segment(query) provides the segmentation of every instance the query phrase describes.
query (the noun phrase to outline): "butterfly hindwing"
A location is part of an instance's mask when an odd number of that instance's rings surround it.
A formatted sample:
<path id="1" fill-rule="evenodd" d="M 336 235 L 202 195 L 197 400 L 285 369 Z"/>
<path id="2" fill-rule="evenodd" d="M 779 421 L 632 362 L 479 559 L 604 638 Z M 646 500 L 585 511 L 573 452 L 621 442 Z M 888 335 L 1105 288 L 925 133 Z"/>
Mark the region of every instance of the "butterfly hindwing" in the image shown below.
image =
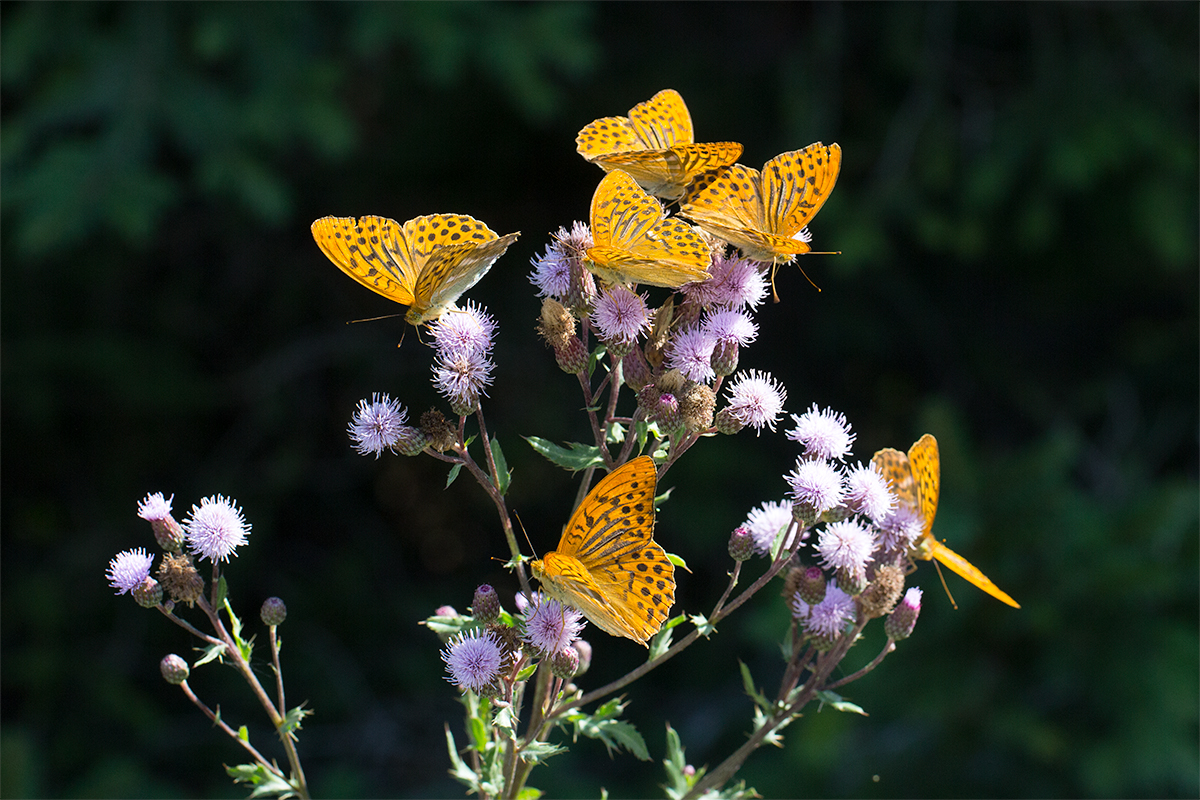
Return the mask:
<path id="1" fill-rule="evenodd" d="M 613 471 L 595 486 L 569 519 L 557 549 L 531 565 L 549 594 L 580 609 L 593 623 L 610 634 L 627 637 L 644 644 L 661 628 L 674 601 L 674 568 L 663 549 L 653 539 L 656 472 L 652 459 L 642 456 Z"/>

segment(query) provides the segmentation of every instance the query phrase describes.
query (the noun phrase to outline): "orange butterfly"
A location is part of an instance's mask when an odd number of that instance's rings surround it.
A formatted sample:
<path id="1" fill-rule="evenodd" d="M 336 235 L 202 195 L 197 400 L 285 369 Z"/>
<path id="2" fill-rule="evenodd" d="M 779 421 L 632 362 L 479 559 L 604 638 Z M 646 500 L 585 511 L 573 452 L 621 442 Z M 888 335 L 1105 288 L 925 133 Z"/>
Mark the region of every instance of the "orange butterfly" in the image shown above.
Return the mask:
<path id="1" fill-rule="evenodd" d="M 711 263 L 711 249 L 694 228 L 681 219 L 667 218 L 660 202 L 644 192 L 629 174 L 621 170 L 613 170 L 604 177 L 594 193 L 590 215 L 593 246 L 586 251 L 585 266 L 592 272 L 609 283 L 634 283 L 673 288 L 709 278 L 707 270 Z"/>
<path id="2" fill-rule="evenodd" d="M 786 152 L 765 163 L 762 172 L 739 164 L 723 167 L 700 176 L 691 186 L 681 201 L 680 214 L 690 219 L 708 233 L 737 247 L 747 259 L 776 265 L 793 261 L 796 255 L 811 252 L 805 229 L 829 197 L 840 171 L 841 149 L 836 143 L 827 147 L 818 142 L 802 150 Z"/>
<path id="3" fill-rule="evenodd" d="M 924 521 L 924 531 L 920 540 L 916 543 L 912 554 L 923 560 L 935 559 L 978 588 L 999 600 L 1015 608 L 1020 608 L 1019 604 L 999 588 L 977 568 L 933 536 L 931 531 L 937 509 L 940 487 L 940 459 L 937 441 L 931 434 L 924 434 L 909 450 L 907 455 L 891 448 L 883 449 L 874 454 L 872 461 L 890 483 L 900 502 L 920 513 Z"/>
<path id="4" fill-rule="evenodd" d="M 529 565 L 547 595 L 580 610 L 590 621 L 611 635 L 625 637 L 646 645 L 650 637 L 661 629 L 673 604 L 675 587 L 674 567 L 661 546 L 652 540 L 655 516 L 656 469 L 651 457 L 641 456 L 616 469 L 597 484 L 571 516 L 557 548 Z"/>
<path id="5" fill-rule="evenodd" d="M 577 152 L 606 171 L 620 168 L 627 172 L 649 193 L 668 201 L 680 198 L 691 181 L 702 172 L 734 163 L 743 151 L 742 145 L 734 142 L 695 144 L 690 114 L 679 93 L 671 89 L 666 89 L 631 109 L 628 117 L 608 117 L 595 120 L 580 131 L 576 138 Z"/>
<path id="6" fill-rule="evenodd" d="M 401 224 L 385 217 L 367 216 L 358 220 L 328 216 L 317 220 L 311 226 L 313 237 L 326 256 L 347 275 L 373 291 L 398 303 L 410 306 L 405 318 L 408 323 L 417 326 L 438 318 L 481 278 L 516 239 L 520 233 L 513 233 L 500 237 L 483 223 L 467 215 L 439 214 L 418 217 Z"/>

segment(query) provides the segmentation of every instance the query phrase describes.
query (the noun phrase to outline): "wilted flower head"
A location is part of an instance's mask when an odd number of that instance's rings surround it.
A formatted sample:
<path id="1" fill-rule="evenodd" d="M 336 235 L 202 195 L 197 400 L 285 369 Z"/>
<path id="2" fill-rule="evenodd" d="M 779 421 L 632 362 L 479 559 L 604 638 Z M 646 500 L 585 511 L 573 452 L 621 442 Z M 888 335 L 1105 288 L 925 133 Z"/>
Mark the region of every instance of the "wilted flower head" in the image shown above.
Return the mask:
<path id="1" fill-rule="evenodd" d="M 460 634 L 449 641 L 442 655 L 450 675 L 449 680 L 463 689 L 469 689 L 479 692 L 491 684 L 499 674 L 502 656 L 500 645 L 491 633 L 476 630 L 468 634 Z"/>
<path id="2" fill-rule="evenodd" d="M 744 525 L 753 538 L 755 545 L 755 552 L 762 556 L 768 554 L 776 536 L 792 522 L 791 504 L 783 501 L 767 501 L 749 512 Z"/>
<path id="3" fill-rule="evenodd" d="M 524 640 L 540 652 L 552 655 L 570 646 L 578 638 L 584 626 L 583 616 L 579 611 L 554 599 L 543 599 L 532 604 L 524 612 L 525 624 Z"/>
<path id="4" fill-rule="evenodd" d="M 235 506 L 233 501 L 217 495 L 202 500 L 199 506 L 193 505 L 189 516 L 184 522 L 188 545 L 192 553 L 215 562 L 226 561 L 238 547 L 245 543 L 250 527 L 243 518 L 241 509 Z"/>
<path id="5" fill-rule="evenodd" d="M 768 373 L 755 370 L 747 372 L 739 372 L 734 378 L 729 387 L 729 412 L 744 425 L 753 426 L 759 433 L 764 426 L 773 431 L 786 399 L 786 389 Z"/>
<path id="6" fill-rule="evenodd" d="M 545 254 L 533 260 L 534 271 L 530 274 L 529 279 L 539 290 L 539 296 L 546 297 L 565 298 L 571 291 L 572 271 L 581 271 L 580 255 L 594 244 L 587 225 L 581 222 L 575 222 L 569 233 L 565 227 L 560 229 L 547 249 Z"/>
<path id="7" fill-rule="evenodd" d="M 378 458 L 385 448 L 400 451 L 408 449 L 407 445 L 420 443 L 421 433 L 417 428 L 407 425 L 407 413 L 399 403 L 388 396 L 374 393 L 370 401 L 364 399 L 360 401 L 348 429 L 348 433 L 357 452 L 364 455 L 373 453 Z"/>
<path id="8" fill-rule="evenodd" d="M 173 496 L 166 500 L 160 491 L 149 495 L 138 503 L 138 517 L 151 522 L 166 519 L 171 515 Z"/>
<path id="9" fill-rule="evenodd" d="M 449 358 L 460 352 L 486 354 L 490 353 L 494 343 L 493 339 L 497 326 L 494 318 L 483 309 L 470 301 L 463 308 L 447 311 L 429 326 L 434 342 L 436 357 Z"/>
<path id="10" fill-rule="evenodd" d="M 850 575 L 862 575 L 875 547 L 875 542 L 871 531 L 851 519 L 827 524 L 819 534 L 816 548 L 821 557 L 822 564 L 828 568 L 838 570 Z"/>
<path id="11" fill-rule="evenodd" d="M 834 508 L 840 504 L 843 496 L 842 480 L 839 471 L 824 459 L 810 460 L 798 459 L 796 466 L 786 478 L 791 487 L 791 496 L 795 501 L 813 509 L 818 515 Z"/>
<path id="12" fill-rule="evenodd" d="M 895 499 L 888 487 L 887 482 L 873 463 L 867 466 L 858 465 L 849 472 L 846 478 L 846 492 L 845 501 L 851 512 L 863 514 L 876 523 L 881 522 L 894 507 Z"/>
<path id="13" fill-rule="evenodd" d="M 800 416 L 792 415 L 796 427 L 787 433 L 787 437 L 804 445 L 806 454 L 810 456 L 841 461 L 849 454 L 856 435 L 850 431 L 850 427 L 843 414 L 834 412 L 829 408 L 819 411 L 815 402 L 811 409 Z"/>
<path id="14" fill-rule="evenodd" d="M 148 577 L 153 560 L 153 556 L 147 553 L 143 547 L 124 551 L 111 559 L 107 573 L 107 577 L 111 586 L 115 589 L 118 595 L 127 593 L 139 585 Z"/>
<path id="15" fill-rule="evenodd" d="M 622 285 L 618 284 L 603 290 L 596 302 L 592 317 L 593 324 L 597 327 L 603 340 L 607 342 L 617 341 L 627 343 L 633 342 L 650 327 L 651 317 L 644 295 L 639 295 Z"/>
<path id="16" fill-rule="evenodd" d="M 667 369 L 675 369 L 689 379 L 698 383 L 706 383 L 714 378 L 715 374 L 711 362 L 716 339 L 698 327 L 690 327 L 677 333 L 670 346 L 666 361 Z"/>

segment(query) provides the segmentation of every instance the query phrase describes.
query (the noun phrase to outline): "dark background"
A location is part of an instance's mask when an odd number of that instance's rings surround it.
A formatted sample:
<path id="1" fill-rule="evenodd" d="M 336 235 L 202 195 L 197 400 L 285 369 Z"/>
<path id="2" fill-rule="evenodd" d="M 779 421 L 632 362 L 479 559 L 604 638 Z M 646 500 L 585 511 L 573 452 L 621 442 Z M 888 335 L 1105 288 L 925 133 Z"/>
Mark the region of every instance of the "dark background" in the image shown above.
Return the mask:
<path id="1" fill-rule="evenodd" d="M 135 504 L 149 491 L 174 494 L 177 516 L 217 492 L 241 502 L 254 533 L 228 570 L 234 604 L 264 640 L 256 608 L 273 593 L 287 600 L 284 661 L 290 700 L 313 707 L 300 747 L 316 795 L 462 796 L 447 774 L 443 722 L 462 739 L 460 710 L 424 618 L 443 602 L 465 609 L 478 582 L 493 581 L 508 604 L 516 584 L 491 558 L 506 554 L 493 509 L 468 479 L 444 489 L 445 466 L 429 458 L 356 457 L 344 432 L 358 398 L 389 391 L 416 414 L 439 401 L 429 384 L 429 350 L 397 320 L 346 326 L 347 321 L 402 310 L 343 277 L 315 247 L 307 226 L 320 215 L 468 213 L 522 238 L 470 294 L 500 321 L 497 378 L 485 410 L 515 472 L 509 499 L 541 551 L 553 546 L 576 486 L 518 438 L 587 439 L 577 388 L 532 334 L 538 303 L 526 275 L 553 230 L 585 217 L 600 172 L 573 152 L 576 130 L 672 86 L 686 97 L 701 141 L 740 140 L 749 166 L 817 140 L 840 142 L 845 158 L 837 188 L 812 227 L 816 248 L 843 252 L 803 260 L 819 294 L 792 268 L 780 272 L 781 303 L 760 309 L 761 335 L 741 361 L 785 381 L 790 413 L 816 403 L 843 411 L 858 431 L 856 458 L 933 431 L 942 443 L 943 493 L 937 532 L 1024 604 L 1015 612 L 948 575 L 961 609 L 954 612 L 927 563 L 916 572 L 926 603 L 914 637 L 847 693 L 870 717 L 815 710 L 785 731 L 785 748 L 758 751 L 740 775 L 765 796 L 1197 796 L 1198 779 L 1197 244 L 1198 9 L 1195 3 L 1013 4 L 2 4 L 2 74 L 3 616 L 0 789 L 5 796 L 245 796 L 220 767 L 245 760 L 157 671 L 166 652 L 194 656 L 186 633 L 108 589 L 103 572 L 115 552 L 153 542 Z M 551 796 L 658 796 L 666 721 L 680 731 L 692 764 L 715 764 L 745 739 L 751 713 L 736 668 L 744 660 L 762 686 L 776 686 L 787 614 L 773 587 L 703 642 L 629 690 L 629 716 L 648 739 L 650 764 L 583 739 L 532 776 Z M 670 472 L 658 537 L 693 566 L 680 582 L 679 611 L 707 612 L 724 581 L 726 535 L 756 503 L 781 497 L 796 449 L 779 434 L 706 439 Z M 277 756 L 261 714 L 231 670 L 207 665 L 190 683 Z M 643 659 L 642 648 L 592 632 L 597 659 L 583 686 L 596 687 Z M 877 630 L 846 661 L 849 670 L 870 660 L 881 644 Z"/>

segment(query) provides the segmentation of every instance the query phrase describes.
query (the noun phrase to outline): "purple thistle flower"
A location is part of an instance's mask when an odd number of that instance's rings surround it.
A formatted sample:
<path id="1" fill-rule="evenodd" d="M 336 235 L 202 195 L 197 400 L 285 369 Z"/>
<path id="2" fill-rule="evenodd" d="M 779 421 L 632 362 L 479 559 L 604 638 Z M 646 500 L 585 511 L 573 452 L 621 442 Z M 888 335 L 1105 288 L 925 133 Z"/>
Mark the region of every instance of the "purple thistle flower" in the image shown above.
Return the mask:
<path id="1" fill-rule="evenodd" d="M 768 373 L 754 370 L 748 372 L 739 372 L 729 386 L 729 412 L 743 424 L 754 427 L 759 434 L 764 426 L 774 431 L 786 399 L 786 389 Z"/>
<path id="2" fill-rule="evenodd" d="M 632 344 L 651 324 L 651 315 L 646 303 L 645 295 L 638 295 L 622 285 L 615 285 L 601 292 L 591 316 L 593 323 L 599 330 L 602 340 L 609 342 L 617 341 Z"/>
<path id="3" fill-rule="evenodd" d="M 671 344 L 666 361 L 668 369 L 676 369 L 687 378 L 697 383 L 706 383 L 716 377 L 711 362 L 717 339 L 697 327 L 690 327 L 676 334 Z"/>
<path id="4" fill-rule="evenodd" d="M 523 639 L 540 652 L 552 655 L 570 646 L 578 638 L 585 624 L 581 612 L 554 599 L 543 599 L 528 607 L 524 614 L 525 628 Z"/>
<path id="5" fill-rule="evenodd" d="M 492 371 L 495 365 L 484 354 L 477 352 L 459 352 L 437 358 L 433 366 L 434 378 L 434 386 L 450 403 L 453 410 L 461 416 L 473 412 L 478 406 L 479 397 L 486 394 L 485 389 L 492 381 Z"/>
<path id="6" fill-rule="evenodd" d="M 563 299 L 571 292 L 572 272 L 582 272 L 580 258 L 582 253 L 593 246 L 593 240 L 587 225 L 577 220 L 569 233 L 564 226 L 555 235 L 545 254 L 531 261 L 535 270 L 529 275 L 529 279 L 539 290 L 539 296 Z"/>
<path id="7" fill-rule="evenodd" d="M 732 308 L 746 307 L 752 309 L 757 307 L 767 295 L 767 282 L 763 273 L 752 263 L 744 259 L 716 257 L 709 270 L 712 277 L 706 281 L 686 285 L 682 290 L 694 302 L 702 307 L 721 306 Z"/>
<path id="8" fill-rule="evenodd" d="M 871 531 L 853 520 L 845 520 L 828 524 L 819 534 L 816 549 L 821 557 L 821 562 L 826 568 L 839 570 L 848 575 L 862 575 L 875 547 L 875 540 Z"/>
<path id="9" fill-rule="evenodd" d="M 111 560 L 106 576 L 118 595 L 124 594 L 132 590 L 142 583 L 148 576 L 153 560 L 153 556 L 147 553 L 145 549 L 140 547 L 121 552 Z"/>
<path id="10" fill-rule="evenodd" d="M 791 415 L 796 426 L 786 434 L 787 438 L 804 444 L 806 455 L 841 461 L 847 456 L 856 437 L 843 414 L 834 412 L 830 409 L 819 411 L 815 402 L 811 409 L 801 416 Z"/>
<path id="11" fill-rule="evenodd" d="M 202 500 L 199 506 L 193 505 L 189 516 L 184 522 L 189 549 L 195 554 L 214 562 L 227 561 L 237 548 L 245 543 L 250 530 L 242 515 L 242 510 L 231 501 L 218 494 Z"/>
<path id="12" fill-rule="evenodd" d="M 856 612 L 853 598 L 838 587 L 835 581 L 831 581 L 827 586 L 824 599 L 819 603 L 810 607 L 804 624 L 805 630 L 813 635 L 834 638 L 841 634 L 847 624 L 854 620 Z M 804 602 L 798 598 L 797 602 Z"/>
<path id="13" fill-rule="evenodd" d="M 407 424 L 407 413 L 399 403 L 385 394 L 373 393 L 370 403 L 364 399 L 360 401 L 353 418 L 348 428 L 348 433 L 357 452 L 363 455 L 374 453 L 377 459 L 385 449 L 397 450 L 410 441 L 417 441 L 421 435 L 419 430 Z"/>
<path id="14" fill-rule="evenodd" d="M 795 468 L 786 478 L 791 487 L 791 496 L 795 501 L 813 509 L 819 514 L 837 507 L 841 503 L 843 495 L 842 480 L 839 471 L 825 460 L 808 460 L 798 459 Z"/>
<path id="15" fill-rule="evenodd" d="M 922 595 L 922 590 L 917 587 L 910 587 L 906 592 L 901 601 L 893 610 L 885 621 L 885 633 L 892 639 L 898 641 L 907 638 L 912 632 L 920 612 Z"/>
<path id="16" fill-rule="evenodd" d="M 792 523 L 791 503 L 783 501 L 767 501 L 750 511 L 743 526 L 748 530 L 754 541 L 755 552 L 760 555 L 768 555 L 777 535 Z"/>
<path id="17" fill-rule="evenodd" d="M 458 353 L 479 353 L 485 355 L 491 352 L 497 325 L 493 317 L 484 309 L 469 301 L 464 308 L 452 310 L 443 314 L 436 322 L 429 326 L 433 337 L 436 357 L 449 358 Z"/>
<path id="18" fill-rule="evenodd" d="M 743 312 L 729 309 L 721 309 L 707 316 L 702 323 L 702 329 L 720 341 L 725 342 L 733 341 L 742 346 L 754 341 L 757 336 L 758 328 L 749 316 Z"/>
<path id="19" fill-rule="evenodd" d="M 850 471 L 846 479 L 846 503 L 851 512 L 863 514 L 878 524 L 888 516 L 895 504 L 895 500 L 884 478 L 873 463 L 866 466 L 860 464 Z"/>
<path id="20" fill-rule="evenodd" d="M 920 513 L 910 506 L 898 504 L 878 523 L 880 545 L 885 551 L 893 553 L 906 553 L 923 534 L 925 529 L 924 520 Z"/>
<path id="21" fill-rule="evenodd" d="M 492 683 L 499 674 L 502 660 L 500 646 L 492 634 L 477 629 L 468 634 L 460 634 L 450 640 L 441 655 L 450 674 L 449 680 L 463 689 L 470 689 L 478 692 Z"/>
<path id="22" fill-rule="evenodd" d="M 163 494 L 160 492 L 149 495 L 138 504 L 138 517 L 151 522 L 164 520 L 170 517 L 172 508 L 173 496 L 169 499 L 164 499 Z"/>

